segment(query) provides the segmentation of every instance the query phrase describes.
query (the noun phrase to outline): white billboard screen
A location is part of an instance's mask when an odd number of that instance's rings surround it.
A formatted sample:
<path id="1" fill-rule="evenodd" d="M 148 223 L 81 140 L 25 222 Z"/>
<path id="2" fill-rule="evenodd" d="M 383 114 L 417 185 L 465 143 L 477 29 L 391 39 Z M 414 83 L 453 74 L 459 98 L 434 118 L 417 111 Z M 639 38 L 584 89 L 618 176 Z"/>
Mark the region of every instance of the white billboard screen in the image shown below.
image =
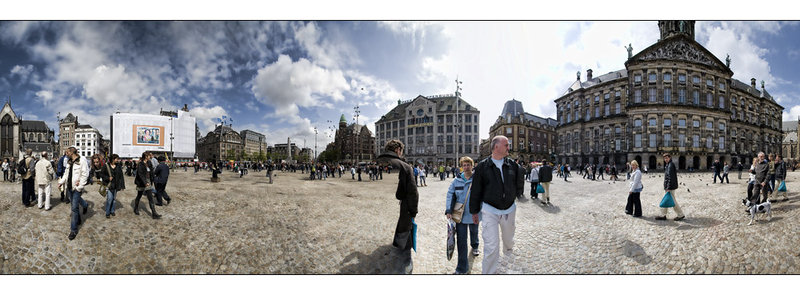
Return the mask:
<path id="1" fill-rule="evenodd" d="M 111 132 L 113 144 L 112 151 L 123 158 L 139 158 L 144 151 L 155 151 L 172 152 L 175 158 L 193 158 L 195 154 L 195 118 L 182 111 L 178 111 L 178 118 L 157 115 L 120 113 L 112 114 L 112 128 Z"/>

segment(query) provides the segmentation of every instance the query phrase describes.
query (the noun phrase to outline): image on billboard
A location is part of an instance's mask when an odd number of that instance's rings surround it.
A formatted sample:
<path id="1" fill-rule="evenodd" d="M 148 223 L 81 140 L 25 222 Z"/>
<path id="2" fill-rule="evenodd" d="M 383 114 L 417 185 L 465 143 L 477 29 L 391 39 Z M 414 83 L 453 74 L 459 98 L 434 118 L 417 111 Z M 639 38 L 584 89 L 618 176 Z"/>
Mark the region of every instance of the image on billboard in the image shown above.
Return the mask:
<path id="1" fill-rule="evenodd" d="M 163 146 L 162 135 L 164 132 L 164 127 L 158 126 L 137 125 L 133 125 L 133 133 L 135 137 L 133 141 L 133 145 L 142 146 Z"/>

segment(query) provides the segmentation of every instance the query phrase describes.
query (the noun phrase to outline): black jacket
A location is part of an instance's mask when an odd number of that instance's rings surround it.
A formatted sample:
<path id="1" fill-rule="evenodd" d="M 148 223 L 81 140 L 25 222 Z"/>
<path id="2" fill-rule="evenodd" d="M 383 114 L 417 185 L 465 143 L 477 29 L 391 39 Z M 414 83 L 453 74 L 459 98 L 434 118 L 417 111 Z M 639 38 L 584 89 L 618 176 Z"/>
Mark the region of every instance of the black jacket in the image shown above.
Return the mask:
<path id="1" fill-rule="evenodd" d="M 152 185 L 151 178 L 152 180 L 152 170 L 148 171 L 148 169 L 150 165 L 146 163 L 139 163 L 139 165 L 137 165 L 135 181 L 135 185 L 138 187 L 146 187 L 145 183 L 148 183 Z"/>
<path id="2" fill-rule="evenodd" d="M 782 162 L 777 162 L 775 165 L 775 178 L 778 179 L 785 179 L 786 177 L 786 166 L 785 162 L 781 161 Z"/>
<path id="3" fill-rule="evenodd" d="M 504 210 L 510 208 L 514 203 L 516 197 L 523 194 L 524 184 L 524 176 L 520 172 L 519 166 L 514 162 L 505 158 L 502 167 L 503 178 L 501 179 L 500 171 L 495 165 L 489 157 L 479 163 L 476 167 L 473 178 L 473 184 L 471 189 L 469 205 L 471 214 L 476 214 L 481 211 L 481 207 L 484 202 L 500 210 Z M 540 167 L 540 181 L 542 172 Z"/>
<path id="4" fill-rule="evenodd" d="M 110 165 L 106 164 L 101 170 L 97 172 L 102 181 L 103 184 L 108 186 L 108 189 L 117 191 L 125 189 L 124 177 L 121 164 L 112 169 Z M 113 181 L 109 180 L 112 178 L 109 176 L 113 176 Z"/>
<path id="5" fill-rule="evenodd" d="M 719 174 L 721 171 L 722 166 L 721 163 L 717 162 L 716 162 L 714 163 L 713 164 L 713 169 L 715 173 Z"/>
<path id="6" fill-rule="evenodd" d="M 418 205 L 419 197 L 411 166 L 408 164 L 394 152 L 386 152 L 378 157 L 378 161 L 387 162 L 399 170 L 399 180 L 396 192 L 396 199 L 400 200 L 407 203 L 407 213 L 411 218 L 415 217 L 418 211 Z"/>
<path id="7" fill-rule="evenodd" d="M 155 178 L 154 183 L 165 184 L 167 183 L 169 175 L 169 167 L 164 163 L 160 163 L 156 168 L 154 172 L 155 176 Z"/>
<path id="8" fill-rule="evenodd" d="M 678 188 L 677 172 L 676 169 L 675 165 L 673 161 L 671 161 L 666 165 L 665 169 L 664 182 L 664 189 L 667 190 L 674 190 Z"/>
<path id="9" fill-rule="evenodd" d="M 552 174 L 553 168 L 546 164 L 539 168 L 538 172 L 539 178 L 539 182 L 551 182 L 552 180 Z"/>

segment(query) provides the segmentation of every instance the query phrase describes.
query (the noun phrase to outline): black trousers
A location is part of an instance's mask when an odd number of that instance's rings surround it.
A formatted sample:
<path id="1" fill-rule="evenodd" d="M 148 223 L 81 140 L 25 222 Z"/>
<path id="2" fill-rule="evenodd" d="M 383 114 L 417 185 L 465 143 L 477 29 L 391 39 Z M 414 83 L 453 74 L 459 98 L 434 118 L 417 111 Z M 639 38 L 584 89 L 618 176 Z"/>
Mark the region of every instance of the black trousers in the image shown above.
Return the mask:
<path id="1" fill-rule="evenodd" d="M 32 203 L 34 200 L 34 177 L 30 177 L 32 178 L 22 180 L 22 201 L 24 205 L 28 205 Z"/>
<path id="2" fill-rule="evenodd" d="M 538 198 L 538 193 L 536 191 L 537 186 L 539 182 L 531 182 L 531 191 L 530 195 L 535 198 Z"/>
<path id="3" fill-rule="evenodd" d="M 625 211 L 630 214 L 631 212 L 634 216 L 638 217 L 642 215 L 642 208 L 640 198 L 640 192 L 630 192 L 628 196 Z"/>
<path id="4" fill-rule="evenodd" d="M 400 201 L 400 212 L 393 241 L 393 246 L 397 247 L 403 250 L 407 250 L 412 249 L 412 242 L 413 237 L 412 230 L 412 218 L 409 214 L 408 206 L 406 201 Z"/>
<path id="5" fill-rule="evenodd" d="M 170 202 L 171 202 L 171 199 L 165 191 L 166 183 L 155 183 L 156 194 L 157 204 L 162 204 L 164 199 Z"/>

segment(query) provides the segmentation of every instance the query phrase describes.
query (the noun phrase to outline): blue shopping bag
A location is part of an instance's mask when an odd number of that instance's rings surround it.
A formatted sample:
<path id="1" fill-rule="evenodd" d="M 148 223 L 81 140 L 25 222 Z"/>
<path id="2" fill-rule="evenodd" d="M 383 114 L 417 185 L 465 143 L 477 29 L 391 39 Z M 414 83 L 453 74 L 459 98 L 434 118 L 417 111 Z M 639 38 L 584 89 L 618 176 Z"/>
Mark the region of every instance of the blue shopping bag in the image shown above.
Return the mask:
<path id="1" fill-rule="evenodd" d="M 536 191 L 537 194 L 543 194 L 545 191 L 542 185 L 541 184 L 537 184 Z"/>
<path id="2" fill-rule="evenodd" d="M 666 208 L 674 207 L 675 205 L 674 200 L 671 193 L 669 192 L 667 192 L 662 199 L 659 205 L 659 207 Z"/>
<path id="3" fill-rule="evenodd" d="M 416 248 L 417 244 L 417 231 L 418 227 L 413 218 L 412 219 L 412 247 L 415 252 L 417 252 Z"/>
<path id="4" fill-rule="evenodd" d="M 786 192 L 787 190 L 785 183 L 785 181 L 782 181 L 778 189 L 779 192 Z"/>

